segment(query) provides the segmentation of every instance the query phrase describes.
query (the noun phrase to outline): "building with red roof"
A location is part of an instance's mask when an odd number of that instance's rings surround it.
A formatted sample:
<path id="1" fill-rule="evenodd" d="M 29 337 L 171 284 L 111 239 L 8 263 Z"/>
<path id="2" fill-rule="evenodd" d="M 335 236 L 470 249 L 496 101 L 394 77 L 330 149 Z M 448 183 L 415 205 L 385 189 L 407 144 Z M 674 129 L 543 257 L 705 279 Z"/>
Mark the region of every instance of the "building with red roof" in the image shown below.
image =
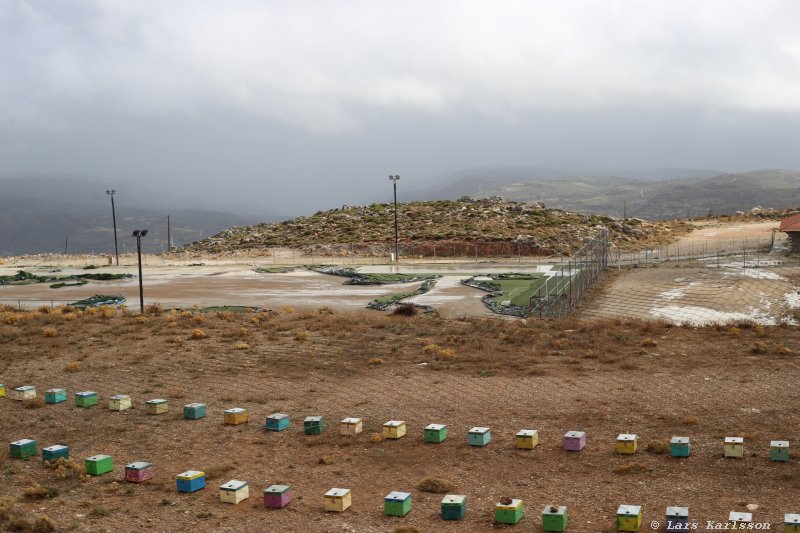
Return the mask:
<path id="1" fill-rule="evenodd" d="M 800 254 L 800 213 L 786 218 L 782 220 L 779 229 L 781 231 L 787 233 L 789 241 L 788 243 L 789 253 L 793 255 Z"/>

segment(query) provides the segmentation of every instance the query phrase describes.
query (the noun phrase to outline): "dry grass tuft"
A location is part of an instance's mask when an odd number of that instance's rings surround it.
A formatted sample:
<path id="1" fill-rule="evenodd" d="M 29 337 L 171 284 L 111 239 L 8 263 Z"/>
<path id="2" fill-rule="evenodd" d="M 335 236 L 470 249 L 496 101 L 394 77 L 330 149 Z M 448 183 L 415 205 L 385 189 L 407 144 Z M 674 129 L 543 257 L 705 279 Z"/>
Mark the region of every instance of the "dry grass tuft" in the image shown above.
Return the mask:
<path id="1" fill-rule="evenodd" d="M 396 316 L 416 316 L 418 313 L 418 308 L 413 304 L 408 303 L 404 303 L 396 306 L 392 314 Z"/>
<path id="2" fill-rule="evenodd" d="M 449 348 L 440 349 L 436 355 L 437 360 L 447 361 L 451 361 L 455 360 L 455 354 L 454 350 Z"/>
<path id="3" fill-rule="evenodd" d="M 670 446 L 668 441 L 664 440 L 658 440 L 649 442 L 646 447 L 646 452 L 654 454 L 666 454 L 670 452 Z"/>
<path id="4" fill-rule="evenodd" d="M 56 487 L 48 486 L 43 486 L 37 483 L 28 487 L 23 490 L 23 495 L 26 499 L 31 500 L 49 499 L 59 496 L 59 491 Z"/>
<path id="5" fill-rule="evenodd" d="M 699 424 L 700 420 L 699 417 L 692 415 L 688 415 L 683 417 L 683 423 L 689 425 L 695 425 Z"/>
<path id="6" fill-rule="evenodd" d="M 245 342 L 237 342 L 234 346 L 235 349 L 240 350 L 246 350 L 250 348 L 249 344 Z"/>
<path id="7" fill-rule="evenodd" d="M 70 361 L 65 365 L 64 370 L 67 372 L 76 372 L 80 371 L 81 367 L 79 362 L 77 361 Z"/>
<path id="8" fill-rule="evenodd" d="M 42 329 L 42 336 L 45 337 L 53 337 L 57 334 L 57 330 L 53 327 L 46 327 Z"/>
<path id="9" fill-rule="evenodd" d="M 335 460 L 333 456 L 327 455 L 322 457 L 318 460 L 318 464 L 325 465 L 330 465 L 334 464 Z"/>
<path id="10" fill-rule="evenodd" d="M 60 479 L 82 479 L 86 478 L 84 466 L 79 462 L 71 458 L 66 459 L 62 458 L 59 458 L 54 461 L 45 461 L 44 463 L 47 468 L 54 469 L 56 474 L 56 477 Z"/>
<path id="11" fill-rule="evenodd" d="M 441 478 L 431 477 L 426 477 L 416 484 L 416 488 L 424 492 L 444 494 L 450 492 L 454 489 L 454 484 L 447 480 Z"/>
<path id="12" fill-rule="evenodd" d="M 370 437 L 370 442 L 375 444 L 383 442 L 385 439 L 381 432 L 377 432 L 372 434 Z"/>
<path id="13" fill-rule="evenodd" d="M 649 338 L 645 338 L 641 343 L 641 347 L 655 347 L 658 345 L 656 341 L 651 338 L 647 337 Z"/>
<path id="14" fill-rule="evenodd" d="M 309 332 L 305 330 L 303 330 L 295 332 L 294 337 L 295 340 L 300 342 L 304 342 L 308 340 L 310 335 L 309 336 Z"/>
<path id="15" fill-rule="evenodd" d="M 193 339 L 203 339 L 207 337 L 207 335 L 202 329 L 196 328 L 191 331 L 190 338 Z"/>
<path id="16" fill-rule="evenodd" d="M 755 342 L 751 347 L 751 352 L 755 354 L 765 354 L 769 351 L 765 343 L 761 342 Z"/>
<path id="17" fill-rule="evenodd" d="M 370 366 L 378 366 L 382 365 L 384 361 L 383 360 L 382 358 L 374 357 L 368 360 L 370 361 L 368 362 Z"/>
<path id="18" fill-rule="evenodd" d="M 38 395 L 37 397 L 25 400 L 23 403 L 25 408 L 30 409 L 36 409 L 44 407 L 45 403 L 44 399 Z"/>

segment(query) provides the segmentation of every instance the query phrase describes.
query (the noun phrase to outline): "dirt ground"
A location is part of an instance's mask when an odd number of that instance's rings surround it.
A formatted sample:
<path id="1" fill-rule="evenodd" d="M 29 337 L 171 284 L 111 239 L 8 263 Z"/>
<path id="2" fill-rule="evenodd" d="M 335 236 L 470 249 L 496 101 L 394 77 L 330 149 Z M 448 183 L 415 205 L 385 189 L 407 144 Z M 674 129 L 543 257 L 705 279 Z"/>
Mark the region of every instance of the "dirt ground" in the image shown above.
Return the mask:
<path id="1" fill-rule="evenodd" d="M 541 508 L 550 503 L 569 506 L 569 532 L 613 532 L 615 511 L 619 504 L 643 505 L 645 532 L 653 520 L 662 522 L 668 505 L 686 505 L 702 531 L 707 520 L 724 521 L 730 512 L 755 504 L 754 519 L 779 529 L 784 513 L 800 511 L 800 465 L 769 462 L 769 440 L 800 440 L 800 390 L 796 385 L 800 361 L 800 329 L 783 326 L 761 328 L 744 321 L 739 328 L 680 328 L 657 323 L 577 320 L 549 321 L 448 320 L 429 316 L 406 318 L 363 312 L 343 313 L 319 312 L 192 316 L 109 317 L 71 313 L 4 313 L 0 322 L 0 379 L 7 387 L 34 384 L 41 394 L 51 387 L 67 387 L 70 401 L 57 405 L 27 405 L 0 398 L 0 437 L 5 442 L 32 437 L 42 446 L 67 443 L 74 458 L 104 453 L 114 456 L 114 473 L 84 481 L 59 479 L 36 458 L 20 462 L 2 451 L 0 495 L 16 499 L 14 511 L 22 521 L 46 515 L 62 528 L 78 531 L 392 531 L 403 524 L 419 531 L 483 531 L 506 528 L 493 523 L 493 505 L 503 496 L 523 499 L 527 514 L 516 529 L 539 531 Z M 465 521 L 452 523 L 439 520 L 440 494 L 423 493 L 414 486 L 428 475 L 445 479 L 469 499 Z M 190 495 L 176 494 L 173 476 L 191 468 L 215 473 L 206 490 Z M 650 443 L 683 434 L 692 438 L 692 456 L 683 460 L 645 451 Z M 292 483 L 295 500 L 284 510 L 264 509 L 259 503 L 263 488 L 275 482 Z M 413 509 L 405 518 L 383 517 L 382 498 L 394 489 L 413 493 Z M 236 506 L 218 502 L 217 486 L 231 479 L 248 480 L 252 497 Z M 334 486 L 352 489 L 354 507 L 342 514 L 323 512 L 322 494 Z M 154 463 L 155 480 L 137 486 L 123 482 L 123 464 L 140 459 Z M 371 442 L 370 436 L 390 419 L 406 420 L 409 435 L 397 441 Z M 357 438 L 338 437 L 334 423 L 348 415 L 365 418 L 365 434 Z M 589 444 L 580 454 L 562 451 L 559 443 L 567 430 L 586 430 Z M 639 434 L 640 450 L 630 457 L 614 454 L 615 435 L 625 432 Z M 521 428 L 539 429 L 541 444 L 534 450 L 515 450 L 512 437 Z M 422 427 L 433 422 L 448 424 L 450 437 L 443 444 L 423 444 Z M 465 434 L 471 426 L 490 426 L 493 440 L 486 448 L 468 448 Z M 723 459 L 722 438 L 733 435 L 747 438 L 744 459 Z M 265 416 L 277 410 L 292 415 L 289 431 L 268 434 L 263 428 Z M 222 409 L 236 406 L 248 408 L 252 421 L 246 426 L 223 426 Z M 180 406 L 193 400 L 208 403 L 208 417 L 198 421 L 182 420 Z M 102 404 L 87 410 L 72 407 L 74 391 L 98 390 Z M 325 416 L 326 428 L 321 436 L 302 435 L 302 418 L 312 414 Z M 109 412 L 105 401 L 114 393 L 131 394 L 135 408 L 126 412 Z M 27 500 L 22 491 L 35 483 L 59 489 L 53 499 Z M 144 400 L 158 397 L 170 399 L 168 415 L 144 415 Z M 206 337 L 190 340 L 194 329 L 201 329 Z"/>

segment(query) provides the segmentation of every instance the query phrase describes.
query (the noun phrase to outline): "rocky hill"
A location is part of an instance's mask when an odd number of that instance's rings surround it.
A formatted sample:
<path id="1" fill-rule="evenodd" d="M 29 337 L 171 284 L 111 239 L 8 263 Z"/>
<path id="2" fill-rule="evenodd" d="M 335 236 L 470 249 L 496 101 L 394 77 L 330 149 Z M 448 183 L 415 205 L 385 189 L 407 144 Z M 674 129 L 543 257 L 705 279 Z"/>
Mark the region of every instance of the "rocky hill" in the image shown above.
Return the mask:
<path id="1" fill-rule="evenodd" d="M 468 243 L 473 247 L 479 243 L 495 244 L 510 243 L 514 254 L 533 255 L 570 254 L 578 249 L 586 239 L 604 228 L 610 230 L 613 242 L 625 250 L 673 240 L 692 228 L 689 222 L 649 222 L 636 219 L 620 220 L 605 216 L 585 215 L 545 208 L 541 203 L 506 202 L 497 197 L 476 200 L 465 198 L 455 201 L 412 202 L 398 205 L 398 222 L 401 245 L 415 247 L 415 254 L 428 255 L 426 248 L 438 247 L 441 255 L 452 245 Z M 373 204 L 365 206 L 348 206 L 286 221 L 245 227 L 234 227 L 185 247 L 183 252 L 190 254 L 202 253 L 219 254 L 258 252 L 274 247 L 285 247 L 312 250 L 319 255 L 346 252 L 368 254 L 383 254 L 394 241 L 394 208 L 392 204 Z"/>

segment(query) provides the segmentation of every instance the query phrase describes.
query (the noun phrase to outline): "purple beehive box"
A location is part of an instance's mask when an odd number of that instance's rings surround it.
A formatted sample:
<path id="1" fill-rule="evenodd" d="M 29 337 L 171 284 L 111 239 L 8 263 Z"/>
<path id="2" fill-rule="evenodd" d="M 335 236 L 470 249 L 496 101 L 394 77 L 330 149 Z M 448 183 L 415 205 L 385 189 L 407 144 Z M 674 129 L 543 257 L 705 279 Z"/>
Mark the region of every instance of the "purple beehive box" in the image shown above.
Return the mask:
<path id="1" fill-rule="evenodd" d="M 271 485 L 264 490 L 264 506 L 270 508 L 282 508 L 289 504 L 292 499 L 291 485 Z"/>
<path id="2" fill-rule="evenodd" d="M 586 433 L 582 431 L 568 431 L 563 438 L 563 448 L 568 451 L 580 451 L 586 446 Z"/>

